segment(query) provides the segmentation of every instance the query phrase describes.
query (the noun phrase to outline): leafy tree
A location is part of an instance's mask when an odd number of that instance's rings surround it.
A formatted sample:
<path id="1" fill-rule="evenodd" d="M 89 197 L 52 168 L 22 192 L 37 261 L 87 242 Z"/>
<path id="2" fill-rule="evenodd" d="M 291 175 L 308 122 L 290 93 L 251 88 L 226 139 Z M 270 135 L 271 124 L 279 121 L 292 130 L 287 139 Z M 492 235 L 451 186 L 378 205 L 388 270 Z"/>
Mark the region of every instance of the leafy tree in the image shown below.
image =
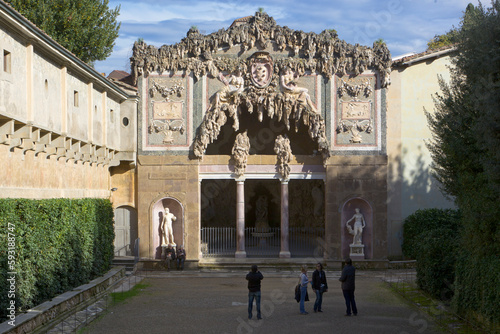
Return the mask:
<path id="1" fill-rule="evenodd" d="M 453 29 L 451 30 L 445 34 L 439 35 L 435 35 L 427 44 L 428 47 L 427 50 L 433 50 L 441 48 L 441 47 L 454 44 L 458 42 L 458 33 L 457 29 Z"/>
<path id="2" fill-rule="evenodd" d="M 468 6 L 458 30 L 457 54 L 452 58 L 451 83 L 441 82 L 442 93 L 435 98 L 436 113 L 427 113 L 430 126 L 434 136 L 428 146 L 432 154 L 435 174 L 445 192 L 453 196 L 462 214 L 461 255 L 457 258 L 455 305 L 459 311 L 466 313 L 478 313 L 492 322 L 498 322 L 500 318 L 500 289 L 498 285 L 500 273 L 500 225 L 498 221 L 500 216 L 500 49 L 498 37 L 500 33 L 500 0 L 494 0 L 491 8 Z"/>
<path id="3" fill-rule="evenodd" d="M 63 46 L 85 62 L 91 63 L 97 60 L 105 60 L 111 53 L 121 25 L 115 20 L 119 14 L 120 6 L 112 10 L 108 8 L 109 0 L 5 0 L 25 17 Z"/>

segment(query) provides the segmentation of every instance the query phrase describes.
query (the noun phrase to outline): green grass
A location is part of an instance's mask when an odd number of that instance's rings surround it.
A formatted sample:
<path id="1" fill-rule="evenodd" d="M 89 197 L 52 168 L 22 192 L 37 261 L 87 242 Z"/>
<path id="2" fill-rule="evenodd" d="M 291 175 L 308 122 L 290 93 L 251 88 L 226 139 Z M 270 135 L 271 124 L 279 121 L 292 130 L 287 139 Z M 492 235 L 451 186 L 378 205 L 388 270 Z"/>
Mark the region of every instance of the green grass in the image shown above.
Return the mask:
<path id="1" fill-rule="evenodd" d="M 446 303 L 432 298 L 420 289 L 418 287 L 415 283 L 407 282 L 395 284 L 393 283 L 388 283 L 391 289 L 432 318 L 436 324 L 444 332 L 458 334 L 478 334 L 487 333 L 487 331 L 481 329 L 463 320 L 451 311 Z"/>
<path id="2" fill-rule="evenodd" d="M 139 283 L 134 286 L 130 290 L 122 292 L 115 292 L 110 294 L 111 300 L 111 305 L 113 306 L 117 304 L 121 303 L 128 299 L 137 295 L 145 289 L 150 286 L 149 284 L 145 283 Z"/>

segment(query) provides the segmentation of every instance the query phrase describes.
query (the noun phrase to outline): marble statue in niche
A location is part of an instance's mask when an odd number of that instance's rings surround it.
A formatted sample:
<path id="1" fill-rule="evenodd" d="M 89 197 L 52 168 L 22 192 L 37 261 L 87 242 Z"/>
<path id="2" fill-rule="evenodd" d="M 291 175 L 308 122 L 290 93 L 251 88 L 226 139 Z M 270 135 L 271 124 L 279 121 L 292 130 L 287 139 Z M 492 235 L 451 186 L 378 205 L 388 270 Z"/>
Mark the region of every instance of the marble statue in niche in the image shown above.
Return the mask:
<path id="1" fill-rule="evenodd" d="M 172 222 L 177 220 L 175 219 L 177 219 L 175 215 L 171 213 L 168 207 L 165 207 L 162 221 L 161 225 L 162 239 L 161 243 L 162 247 L 173 246 L 175 247 L 176 245 L 174 241 Z"/>
<path id="2" fill-rule="evenodd" d="M 357 208 L 356 207 L 354 216 L 346 222 L 346 226 L 348 230 L 349 234 L 353 235 L 353 241 L 352 245 L 362 245 L 362 237 L 363 229 L 364 229 L 366 225 L 363 214 L 361 213 L 359 208 Z M 352 228 L 349 224 L 349 223 L 354 220 L 354 225 Z"/>

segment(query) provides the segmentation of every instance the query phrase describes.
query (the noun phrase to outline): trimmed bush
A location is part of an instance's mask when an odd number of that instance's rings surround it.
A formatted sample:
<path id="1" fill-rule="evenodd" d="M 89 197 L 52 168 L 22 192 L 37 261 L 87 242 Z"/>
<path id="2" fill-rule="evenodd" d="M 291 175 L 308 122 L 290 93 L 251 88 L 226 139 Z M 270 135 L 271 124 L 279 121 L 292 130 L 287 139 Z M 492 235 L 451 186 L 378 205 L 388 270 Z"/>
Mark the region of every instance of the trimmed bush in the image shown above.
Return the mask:
<path id="1" fill-rule="evenodd" d="M 454 231 L 458 231 L 460 224 L 460 213 L 458 210 L 446 209 L 427 209 L 423 210 L 418 210 L 404 220 L 403 229 L 403 239 L 402 250 L 405 257 L 412 259 L 416 259 L 417 255 L 422 251 L 418 248 L 422 245 L 422 239 L 420 234 L 424 232 L 441 228 L 446 228 Z"/>
<path id="2" fill-rule="evenodd" d="M 442 300 L 447 301 L 452 298 L 454 291 L 453 286 L 455 278 L 455 268 L 459 238 L 457 231 L 447 228 L 439 228 L 426 231 L 419 234 L 420 238 L 419 252 L 416 256 L 417 262 L 416 268 L 417 272 L 417 283 L 420 288 L 428 293 L 433 297 Z"/>
<path id="3" fill-rule="evenodd" d="M 5 319 L 7 306 L 14 299 L 17 311 L 21 312 L 85 283 L 103 274 L 109 270 L 113 256 L 113 245 L 114 235 L 112 206 L 109 200 L 99 199 L 57 199 L 39 200 L 17 199 L 0 199 L 0 240 L 12 240 L 12 243 L 0 242 L 0 269 L 3 277 L 8 277 L 8 272 L 15 272 L 15 299 L 4 293 L 0 297 L 1 317 Z M 0 286 L 1 291 L 7 291 L 9 282 L 2 280 Z M 9 267 L 9 260 L 13 260 L 11 254 L 15 254 L 15 264 Z"/>
<path id="4" fill-rule="evenodd" d="M 490 333 L 498 333 L 500 329 L 500 259 L 497 253 L 486 256 L 473 252 L 469 252 L 461 248 L 457 261 L 456 268 L 455 292 L 453 303 L 454 309 L 471 320 L 481 323 L 488 329 Z"/>
<path id="5" fill-rule="evenodd" d="M 403 252 L 406 257 L 412 258 L 417 260 L 417 283 L 420 288 L 434 297 L 443 300 L 450 300 L 454 295 L 455 266 L 460 240 L 460 215 L 458 211 L 449 209 L 427 209 L 425 210 L 419 210 L 406 218 L 403 227 Z"/>

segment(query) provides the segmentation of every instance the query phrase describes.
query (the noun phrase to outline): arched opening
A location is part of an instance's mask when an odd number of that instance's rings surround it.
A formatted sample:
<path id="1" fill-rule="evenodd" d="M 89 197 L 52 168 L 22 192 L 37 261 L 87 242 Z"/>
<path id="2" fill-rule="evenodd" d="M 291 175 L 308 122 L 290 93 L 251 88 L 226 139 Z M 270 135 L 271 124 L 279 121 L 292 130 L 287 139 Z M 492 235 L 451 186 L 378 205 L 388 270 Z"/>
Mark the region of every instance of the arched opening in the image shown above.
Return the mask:
<path id="1" fill-rule="evenodd" d="M 342 208 L 341 217 L 341 229 L 342 251 L 342 257 L 345 258 L 350 257 L 353 259 L 373 259 L 373 244 L 372 240 L 373 232 L 373 213 L 372 206 L 365 200 L 361 198 L 352 198 L 345 202 Z M 358 215 L 361 214 L 365 223 L 360 240 L 364 253 L 362 256 L 354 253 L 352 253 L 351 244 L 355 243 L 355 236 L 350 233 L 349 229 L 346 225 L 349 221 L 349 225 L 352 229 L 356 221 L 356 215 Z"/>
<path id="2" fill-rule="evenodd" d="M 307 127 L 301 122 L 291 122 L 289 130 L 283 122 L 279 122 L 276 118 L 270 118 L 264 113 L 262 122 L 259 122 L 256 112 L 251 114 L 243 107 L 243 111 L 239 117 L 239 130 L 235 131 L 233 127 L 234 122 L 232 118 L 228 118 L 227 122 L 221 127 L 221 132 L 215 141 L 207 146 L 205 155 L 231 155 L 232 148 L 237 134 L 246 131 L 250 140 L 250 154 L 269 155 L 275 155 L 274 148 L 276 138 L 280 135 L 287 135 L 290 140 L 291 149 L 294 155 L 309 155 L 314 154 L 317 149 L 317 143 L 309 136 Z"/>
<path id="3" fill-rule="evenodd" d="M 172 219 L 172 231 L 173 237 L 170 241 L 178 245 L 185 245 L 184 234 L 184 212 L 182 204 L 177 199 L 170 197 L 165 197 L 158 200 L 152 207 L 152 241 L 155 248 L 155 259 L 162 259 L 162 238 L 163 232 L 161 227 L 165 213 L 165 209 L 168 209 L 169 213 L 173 215 Z"/>

